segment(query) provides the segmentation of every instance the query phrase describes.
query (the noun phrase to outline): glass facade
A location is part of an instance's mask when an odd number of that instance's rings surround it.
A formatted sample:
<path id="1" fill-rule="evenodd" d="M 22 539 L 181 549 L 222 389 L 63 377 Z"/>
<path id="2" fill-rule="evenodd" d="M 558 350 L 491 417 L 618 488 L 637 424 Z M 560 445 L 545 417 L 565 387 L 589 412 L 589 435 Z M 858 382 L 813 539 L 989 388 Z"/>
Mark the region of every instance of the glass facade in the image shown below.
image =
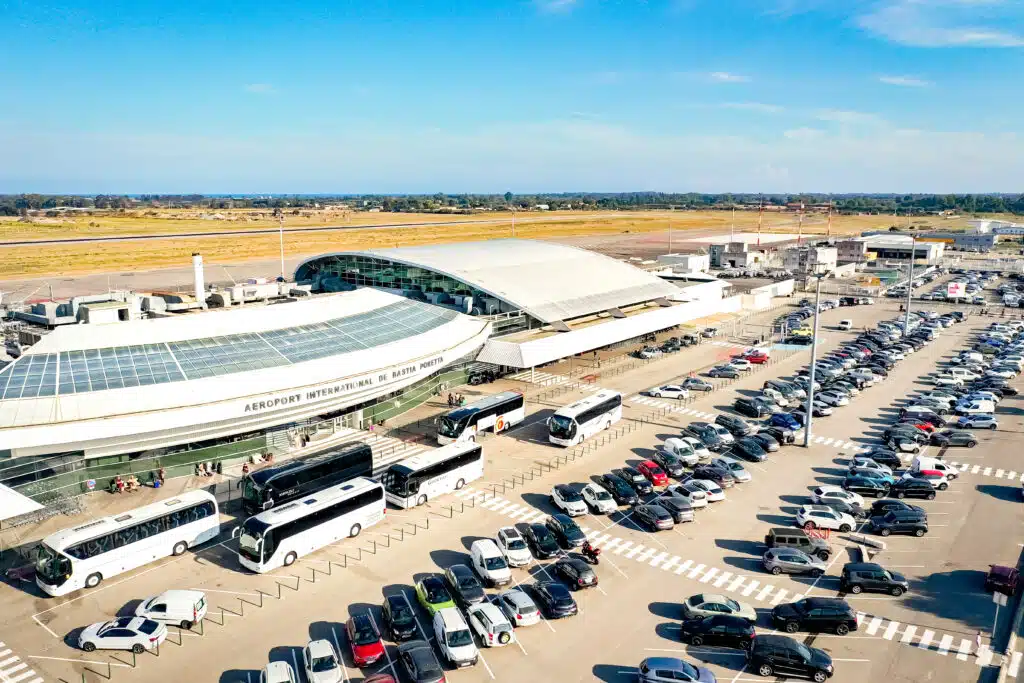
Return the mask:
<path id="1" fill-rule="evenodd" d="M 0 400 L 71 394 L 182 381 L 288 365 L 372 348 L 427 332 L 455 319 L 457 312 L 412 301 L 401 301 L 375 310 L 319 323 L 258 333 L 249 333 L 166 343 L 115 347 L 23 356 L 0 372 Z"/>

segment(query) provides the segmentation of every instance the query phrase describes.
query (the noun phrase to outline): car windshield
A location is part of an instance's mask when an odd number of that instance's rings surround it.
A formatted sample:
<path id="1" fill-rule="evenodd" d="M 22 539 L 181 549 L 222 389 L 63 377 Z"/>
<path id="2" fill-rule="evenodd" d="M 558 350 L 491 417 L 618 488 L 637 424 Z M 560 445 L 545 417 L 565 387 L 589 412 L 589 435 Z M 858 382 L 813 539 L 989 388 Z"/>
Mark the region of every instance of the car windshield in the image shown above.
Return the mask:
<path id="1" fill-rule="evenodd" d="M 379 639 L 378 635 L 369 622 L 364 620 L 359 620 L 354 623 L 353 642 L 357 645 L 368 645 L 376 643 Z"/>
<path id="2" fill-rule="evenodd" d="M 503 558 L 499 556 L 491 557 L 485 559 L 484 563 L 487 570 L 498 570 L 507 568 L 507 564 Z"/>
<path id="3" fill-rule="evenodd" d="M 449 647 L 461 647 L 468 646 L 473 644 L 473 639 L 469 630 L 465 629 L 461 629 L 459 630 L 452 631 L 447 634 L 447 639 Z"/>
<path id="4" fill-rule="evenodd" d="M 543 532 L 535 532 L 535 538 L 537 543 L 540 548 L 545 551 L 550 550 L 557 549 L 558 545 L 553 535 L 545 529 Z"/>
<path id="5" fill-rule="evenodd" d="M 414 614 L 408 605 L 404 602 L 393 602 L 391 608 L 391 619 L 392 623 L 398 626 L 402 626 L 411 625 L 414 621 Z"/>
<path id="6" fill-rule="evenodd" d="M 558 488 L 559 495 L 567 502 L 578 502 L 582 501 L 582 497 L 578 491 L 568 487 Z"/>
<path id="7" fill-rule="evenodd" d="M 506 540 L 506 547 L 510 550 L 522 550 L 527 548 L 526 543 L 522 539 L 517 537 L 513 537 Z"/>
<path id="8" fill-rule="evenodd" d="M 451 601 L 451 597 L 447 590 L 442 586 L 438 584 L 429 584 L 425 586 L 428 601 L 433 604 Z"/>
<path id="9" fill-rule="evenodd" d="M 729 608 L 730 610 L 735 611 L 740 611 L 740 605 L 733 600 L 726 598 L 724 602 Z"/>
<path id="10" fill-rule="evenodd" d="M 582 536 L 582 532 L 575 522 L 571 520 L 566 520 L 562 525 L 562 529 L 567 539 L 572 539 Z"/>
<path id="11" fill-rule="evenodd" d="M 458 584 L 461 589 L 471 589 L 481 587 L 480 583 L 472 574 L 468 574 L 458 578 Z"/>
<path id="12" fill-rule="evenodd" d="M 601 501 L 611 500 L 611 495 L 607 491 L 602 490 L 598 491 L 595 491 L 593 495 L 596 500 Z"/>
<path id="13" fill-rule="evenodd" d="M 310 665 L 311 670 L 315 673 L 331 671 L 337 668 L 337 663 L 333 655 L 329 655 L 325 656 L 312 658 Z"/>

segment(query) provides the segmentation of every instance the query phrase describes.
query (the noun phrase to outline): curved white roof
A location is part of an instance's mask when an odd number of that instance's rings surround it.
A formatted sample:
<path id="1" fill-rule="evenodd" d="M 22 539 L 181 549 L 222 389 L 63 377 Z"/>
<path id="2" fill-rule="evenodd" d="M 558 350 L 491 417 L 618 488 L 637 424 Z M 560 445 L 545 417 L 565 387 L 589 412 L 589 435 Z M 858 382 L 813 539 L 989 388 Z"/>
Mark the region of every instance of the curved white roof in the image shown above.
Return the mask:
<path id="1" fill-rule="evenodd" d="M 516 239 L 494 240 L 392 248 L 327 254 L 306 261 L 298 267 L 328 256 L 369 256 L 435 271 L 467 283 L 504 301 L 545 322 L 569 319 L 678 294 L 677 288 L 655 276 L 621 261 L 590 251 L 552 242 Z"/>

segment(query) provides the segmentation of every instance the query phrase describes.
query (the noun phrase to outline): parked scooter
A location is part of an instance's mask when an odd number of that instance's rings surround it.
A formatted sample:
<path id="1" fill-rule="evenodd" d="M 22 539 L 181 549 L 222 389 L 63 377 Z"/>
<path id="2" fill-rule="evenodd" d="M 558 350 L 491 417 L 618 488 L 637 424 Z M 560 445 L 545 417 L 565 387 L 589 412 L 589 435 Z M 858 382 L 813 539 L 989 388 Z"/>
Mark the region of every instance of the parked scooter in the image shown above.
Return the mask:
<path id="1" fill-rule="evenodd" d="M 581 552 L 584 557 L 590 564 L 597 565 L 599 564 L 599 556 L 601 552 L 600 548 L 592 546 L 589 541 L 585 541 L 581 549 Z"/>

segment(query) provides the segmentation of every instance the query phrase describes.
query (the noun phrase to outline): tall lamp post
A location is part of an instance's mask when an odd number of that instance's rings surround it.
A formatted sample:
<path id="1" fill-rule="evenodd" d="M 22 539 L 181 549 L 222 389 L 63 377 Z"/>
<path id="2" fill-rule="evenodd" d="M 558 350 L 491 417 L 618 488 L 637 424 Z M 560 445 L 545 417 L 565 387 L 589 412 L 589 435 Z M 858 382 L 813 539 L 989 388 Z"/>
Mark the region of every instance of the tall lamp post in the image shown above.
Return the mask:
<path id="1" fill-rule="evenodd" d="M 910 253 L 908 278 L 907 287 L 908 294 L 907 299 L 903 335 L 909 334 L 910 326 L 910 320 L 913 291 L 913 279 L 914 265 L 916 254 L 916 234 L 912 238 L 912 245 Z"/>
<path id="2" fill-rule="evenodd" d="M 815 307 L 811 351 L 811 360 L 809 374 L 809 381 L 807 389 L 807 398 L 804 429 L 804 448 L 810 447 L 813 416 L 814 389 L 816 370 L 816 349 L 819 326 L 821 281 L 832 273 L 819 264 L 815 264 L 815 272 L 811 274 L 816 280 L 816 288 Z"/>

